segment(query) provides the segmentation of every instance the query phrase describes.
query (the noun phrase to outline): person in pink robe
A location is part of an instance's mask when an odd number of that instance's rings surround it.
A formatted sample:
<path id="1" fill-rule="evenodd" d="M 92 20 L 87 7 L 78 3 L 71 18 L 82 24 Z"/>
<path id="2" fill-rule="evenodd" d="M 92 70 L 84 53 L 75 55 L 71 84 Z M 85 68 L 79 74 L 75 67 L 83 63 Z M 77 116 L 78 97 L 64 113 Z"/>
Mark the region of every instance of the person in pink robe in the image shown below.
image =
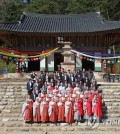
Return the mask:
<path id="1" fill-rule="evenodd" d="M 79 121 L 83 120 L 82 119 L 84 114 L 83 107 L 83 99 L 81 95 L 79 99 L 78 98 L 77 107 L 78 109 Z"/>
<path id="2" fill-rule="evenodd" d="M 67 101 L 65 103 L 65 122 L 69 124 L 70 125 L 72 125 L 74 118 L 74 113 L 73 104 L 70 98 L 68 97 Z"/>
<path id="3" fill-rule="evenodd" d="M 33 104 L 33 122 L 35 122 L 39 123 L 41 120 L 40 111 L 40 107 L 39 98 L 37 97 L 35 102 Z"/>
<path id="4" fill-rule="evenodd" d="M 73 94 L 73 90 L 74 91 L 71 85 L 72 84 L 68 84 L 68 88 L 66 88 L 67 93 L 72 94 Z"/>
<path id="5" fill-rule="evenodd" d="M 64 98 L 60 98 L 59 102 L 57 103 L 58 107 L 58 121 L 60 122 L 64 122 L 65 120 L 65 102 L 64 104 L 65 99 Z"/>
<path id="6" fill-rule="evenodd" d="M 49 121 L 52 123 L 57 123 L 58 119 L 58 110 L 57 99 L 56 101 L 53 97 L 52 99 L 49 103 L 49 111 L 48 109 L 49 115 Z"/>
<path id="7" fill-rule="evenodd" d="M 48 110 L 49 106 L 49 102 L 45 99 L 47 98 L 43 98 L 43 100 L 40 105 L 40 109 L 41 121 L 42 122 L 44 123 L 49 121 Z"/>
<path id="8" fill-rule="evenodd" d="M 95 111 L 96 109 L 96 114 L 98 122 L 100 122 L 100 120 L 102 116 L 102 102 L 100 98 L 97 98 L 96 103 L 96 107 Z"/>
<path id="9" fill-rule="evenodd" d="M 32 120 L 32 111 L 31 104 L 29 99 L 26 99 L 26 100 L 22 107 L 22 114 L 24 118 L 24 121 L 27 122 L 31 122 Z"/>
<path id="10" fill-rule="evenodd" d="M 49 85 L 47 93 L 53 93 L 54 88 L 53 83 L 50 83 L 50 87 Z"/>
<path id="11" fill-rule="evenodd" d="M 86 108 L 87 112 L 88 124 L 92 123 L 91 122 L 92 116 L 92 104 L 91 100 L 88 99 L 87 101 Z"/>

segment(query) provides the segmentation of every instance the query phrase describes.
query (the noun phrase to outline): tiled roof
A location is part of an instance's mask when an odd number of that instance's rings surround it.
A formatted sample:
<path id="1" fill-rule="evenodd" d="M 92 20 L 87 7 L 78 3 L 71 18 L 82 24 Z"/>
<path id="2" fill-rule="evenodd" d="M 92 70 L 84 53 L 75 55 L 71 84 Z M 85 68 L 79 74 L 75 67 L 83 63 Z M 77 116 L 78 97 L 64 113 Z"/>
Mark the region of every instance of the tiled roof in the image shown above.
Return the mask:
<path id="1" fill-rule="evenodd" d="M 120 29 L 120 21 L 104 21 L 100 13 L 98 13 L 94 12 L 96 13 L 78 14 L 74 14 L 60 15 L 42 14 L 35 14 L 23 13 L 22 17 L 21 17 L 20 21 L 12 23 L 2 23 L 0 26 L 0 30 L 4 30 L 18 32 L 26 32 L 51 33 L 77 33 L 75 32 L 79 33 L 84 32 L 82 33 L 91 32 L 105 31 L 109 30 Z"/>

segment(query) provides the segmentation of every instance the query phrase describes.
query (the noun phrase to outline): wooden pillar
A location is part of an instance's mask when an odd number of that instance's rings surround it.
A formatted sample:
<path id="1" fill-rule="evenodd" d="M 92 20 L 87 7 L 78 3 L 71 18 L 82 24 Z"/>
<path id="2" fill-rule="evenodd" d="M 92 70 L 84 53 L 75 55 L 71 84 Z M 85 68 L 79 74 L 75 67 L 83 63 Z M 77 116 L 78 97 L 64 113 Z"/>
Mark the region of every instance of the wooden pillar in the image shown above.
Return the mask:
<path id="1" fill-rule="evenodd" d="M 36 44 L 35 43 L 35 35 L 33 38 L 34 44 L 34 48 Z"/>
<path id="2" fill-rule="evenodd" d="M 55 48 L 57 46 L 58 42 L 57 43 L 58 40 L 56 35 L 55 39 L 56 38 Z"/>
<path id="3" fill-rule="evenodd" d="M 27 42 L 26 35 L 25 36 L 25 46 L 27 46 Z M 28 45 L 28 47 L 29 47 L 29 46 Z"/>
<path id="4" fill-rule="evenodd" d="M 51 40 L 50 45 L 52 49 L 53 47 L 53 37 L 51 36 L 50 38 Z"/>
<path id="5" fill-rule="evenodd" d="M 45 57 L 45 70 L 48 71 L 48 57 Z"/>

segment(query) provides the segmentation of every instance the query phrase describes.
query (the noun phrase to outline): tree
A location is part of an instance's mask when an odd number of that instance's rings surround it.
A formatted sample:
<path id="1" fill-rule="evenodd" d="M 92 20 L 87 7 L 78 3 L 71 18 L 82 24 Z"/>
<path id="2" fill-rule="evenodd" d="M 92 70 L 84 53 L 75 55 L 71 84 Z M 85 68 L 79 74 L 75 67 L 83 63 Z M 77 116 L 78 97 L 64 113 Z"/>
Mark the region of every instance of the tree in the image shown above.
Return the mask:
<path id="1" fill-rule="evenodd" d="M 6 21 L 6 22 L 10 21 L 14 21 L 18 19 L 20 16 L 19 16 L 21 12 L 20 13 L 20 8 L 18 8 L 18 2 L 15 0 L 9 0 L 11 1 L 7 0 L 6 1 L 1 4 L 3 5 L 0 5 L 0 20 L 2 21 Z"/>
<path id="2" fill-rule="evenodd" d="M 58 3 L 54 0 L 37 0 L 33 1 L 28 5 L 27 10 L 29 12 L 37 13 L 50 14 L 55 14 L 59 13 L 59 7 Z"/>
<path id="3" fill-rule="evenodd" d="M 118 44 L 116 44 L 115 47 L 115 53 L 120 53 L 120 43 Z"/>
<path id="4" fill-rule="evenodd" d="M 12 21 L 17 20 L 22 13 L 23 12 L 29 12 L 47 14 L 76 14 L 92 12 L 96 12 L 100 11 L 107 21 L 108 20 L 120 20 L 120 0 L 30 0 L 32 1 L 28 4 L 26 4 L 22 2 L 23 0 L 0 0 L 0 20 L 8 21 Z M 24 0 L 26 1 L 28 1 L 29 0 Z"/>
<path id="5" fill-rule="evenodd" d="M 106 1 L 102 1 L 101 5 L 100 9 L 101 7 L 101 11 L 103 15 L 104 15 L 107 20 L 119 20 L 120 18 L 120 0 L 104 0 Z"/>

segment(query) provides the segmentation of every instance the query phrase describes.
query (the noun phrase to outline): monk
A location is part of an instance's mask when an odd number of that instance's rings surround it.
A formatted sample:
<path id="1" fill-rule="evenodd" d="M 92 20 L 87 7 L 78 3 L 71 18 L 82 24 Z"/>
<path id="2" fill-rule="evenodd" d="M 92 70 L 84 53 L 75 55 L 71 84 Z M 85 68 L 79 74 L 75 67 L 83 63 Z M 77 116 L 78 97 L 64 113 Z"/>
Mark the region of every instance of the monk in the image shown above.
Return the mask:
<path id="1" fill-rule="evenodd" d="M 84 97 L 83 102 L 83 109 L 84 115 L 84 119 L 87 120 L 87 98 Z"/>
<path id="2" fill-rule="evenodd" d="M 33 104 L 33 122 L 35 122 L 39 123 L 41 121 L 40 112 L 40 107 L 39 98 L 37 97 L 35 102 Z"/>
<path id="3" fill-rule="evenodd" d="M 49 104 L 49 108 L 48 113 L 49 111 L 49 121 L 52 123 L 57 123 L 58 117 L 58 112 L 57 99 L 56 101 L 53 97 Z"/>
<path id="4" fill-rule="evenodd" d="M 77 105 L 79 118 L 79 121 L 81 121 L 84 114 L 83 107 L 83 98 L 82 97 L 84 96 L 80 95 L 80 98 L 78 100 Z"/>
<path id="5" fill-rule="evenodd" d="M 91 100 L 88 99 L 87 102 L 86 106 L 87 114 L 88 124 L 89 126 L 91 122 L 92 112 L 92 104 Z"/>
<path id="6" fill-rule="evenodd" d="M 78 123 L 79 119 L 78 108 L 78 99 L 75 99 L 74 108 L 74 119 L 75 123 Z"/>
<path id="7" fill-rule="evenodd" d="M 65 115 L 64 117 L 65 113 L 65 102 L 64 104 L 65 99 L 61 97 L 58 103 L 57 102 L 58 108 L 58 121 L 60 122 L 64 122 L 65 120 Z"/>
<path id="8" fill-rule="evenodd" d="M 73 94 L 73 90 L 74 91 L 71 85 L 72 84 L 68 84 L 68 88 L 66 88 L 67 93 Z"/>
<path id="9" fill-rule="evenodd" d="M 102 116 L 102 103 L 100 98 L 97 98 L 96 102 L 96 106 L 95 110 L 96 112 L 96 116 L 99 123 Z"/>
<path id="10" fill-rule="evenodd" d="M 96 111 L 96 104 L 97 100 L 95 96 L 94 97 L 92 103 L 92 108 L 93 118 L 93 122 L 96 122 L 97 118 Z"/>
<path id="11" fill-rule="evenodd" d="M 49 121 L 48 110 L 49 106 L 49 102 L 45 99 L 47 98 L 43 98 L 43 100 L 40 105 L 40 109 L 41 121 L 42 122 L 44 123 Z"/>
<path id="12" fill-rule="evenodd" d="M 65 94 L 61 94 L 61 97 L 58 99 L 62 99 L 63 103 L 64 102 L 66 101 Z"/>
<path id="13" fill-rule="evenodd" d="M 70 98 L 68 97 L 67 101 L 65 103 L 65 122 L 69 124 L 70 125 L 72 125 L 73 121 L 74 113 L 73 104 Z"/>
<path id="14" fill-rule="evenodd" d="M 53 83 L 50 83 L 50 85 L 47 90 L 48 95 L 49 93 L 53 93 L 54 88 Z"/>
<path id="15" fill-rule="evenodd" d="M 32 112 L 31 105 L 29 99 L 26 99 L 26 100 L 22 107 L 22 114 L 24 118 L 24 121 L 27 122 L 31 122 L 32 120 Z"/>

